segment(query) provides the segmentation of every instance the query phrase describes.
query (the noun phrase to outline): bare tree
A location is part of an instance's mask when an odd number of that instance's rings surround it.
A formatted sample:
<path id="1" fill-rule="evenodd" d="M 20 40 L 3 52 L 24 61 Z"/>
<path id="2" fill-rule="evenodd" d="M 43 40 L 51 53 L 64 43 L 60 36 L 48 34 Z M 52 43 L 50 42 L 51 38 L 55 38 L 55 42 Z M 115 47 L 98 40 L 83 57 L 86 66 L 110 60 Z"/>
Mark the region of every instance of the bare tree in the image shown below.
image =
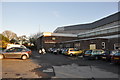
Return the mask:
<path id="1" fill-rule="evenodd" d="M 3 32 L 2 35 L 3 35 L 9 39 L 9 40 L 13 39 L 17 39 L 17 34 L 14 33 L 14 32 L 7 30 Z"/>
<path id="2" fill-rule="evenodd" d="M 35 45 L 36 47 L 36 41 L 39 36 L 40 36 L 41 32 L 37 32 L 39 33 L 34 34 L 29 37 L 29 41 Z"/>

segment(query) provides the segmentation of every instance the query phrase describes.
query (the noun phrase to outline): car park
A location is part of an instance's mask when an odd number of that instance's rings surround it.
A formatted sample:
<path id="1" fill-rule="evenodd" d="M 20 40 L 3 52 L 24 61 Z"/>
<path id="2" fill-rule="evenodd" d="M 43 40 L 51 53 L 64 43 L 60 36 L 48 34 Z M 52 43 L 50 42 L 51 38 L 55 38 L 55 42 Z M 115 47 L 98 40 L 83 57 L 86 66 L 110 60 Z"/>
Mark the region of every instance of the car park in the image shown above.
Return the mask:
<path id="1" fill-rule="evenodd" d="M 120 63 L 120 51 L 116 52 L 116 53 L 112 55 L 111 60 L 112 63 Z"/>
<path id="2" fill-rule="evenodd" d="M 84 53 L 83 57 L 86 59 L 97 59 L 95 60 L 100 59 L 101 54 L 105 53 L 104 52 L 104 50 L 94 49 L 96 50 L 88 50 Z"/>
<path id="3" fill-rule="evenodd" d="M 80 50 L 76 48 L 67 48 L 69 49 L 65 49 L 63 52 L 65 55 L 74 56 L 74 55 L 77 56 L 82 54 L 82 50 Z"/>
<path id="4" fill-rule="evenodd" d="M 24 60 L 29 58 L 32 53 L 32 51 L 30 49 L 18 47 L 11 47 L 13 48 L 6 49 L 2 52 L 0 54 L 0 59 L 7 58 L 20 58 Z"/>

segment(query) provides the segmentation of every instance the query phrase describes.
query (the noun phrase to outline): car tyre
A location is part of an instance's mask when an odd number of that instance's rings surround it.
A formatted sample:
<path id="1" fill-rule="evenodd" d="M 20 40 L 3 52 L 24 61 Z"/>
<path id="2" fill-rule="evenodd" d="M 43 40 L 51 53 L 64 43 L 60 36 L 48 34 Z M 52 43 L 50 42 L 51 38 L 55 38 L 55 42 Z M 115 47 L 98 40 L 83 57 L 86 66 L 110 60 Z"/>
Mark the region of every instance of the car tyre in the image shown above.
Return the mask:
<path id="1" fill-rule="evenodd" d="M 21 58 L 23 59 L 21 60 L 26 60 L 27 58 L 26 54 L 25 56 L 24 54 Z"/>
<path id="2" fill-rule="evenodd" d="M 96 60 L 100 59 L 96 56 L 95 59 Z"/>
<path id="3" fill-rule="evenodd" d="M 3 59 L 5 57 L 2 55 L 0 55 L 0 59 Z"/>
<path id="4" fill-rule="evenodd" d="M 71 52 L 70 56 L 72 57 L 73 55 Z"/>

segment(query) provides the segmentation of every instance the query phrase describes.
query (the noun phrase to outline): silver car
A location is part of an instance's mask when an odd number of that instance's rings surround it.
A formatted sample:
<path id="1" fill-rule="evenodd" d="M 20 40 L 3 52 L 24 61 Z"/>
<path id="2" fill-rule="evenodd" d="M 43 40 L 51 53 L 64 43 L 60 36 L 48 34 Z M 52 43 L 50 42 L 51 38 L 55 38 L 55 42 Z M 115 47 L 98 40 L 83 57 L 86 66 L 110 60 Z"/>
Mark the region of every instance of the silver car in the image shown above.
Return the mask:
<path id="1" fill-rule="evenodd" d="M 30 49 L 18 47 L 11 47 L 13 48 L 6 49 L 2 52 L 0 52 L 0 59 L 7 58 L 20 58 L 24 60 L 30 57 L 31 51 Z"/>

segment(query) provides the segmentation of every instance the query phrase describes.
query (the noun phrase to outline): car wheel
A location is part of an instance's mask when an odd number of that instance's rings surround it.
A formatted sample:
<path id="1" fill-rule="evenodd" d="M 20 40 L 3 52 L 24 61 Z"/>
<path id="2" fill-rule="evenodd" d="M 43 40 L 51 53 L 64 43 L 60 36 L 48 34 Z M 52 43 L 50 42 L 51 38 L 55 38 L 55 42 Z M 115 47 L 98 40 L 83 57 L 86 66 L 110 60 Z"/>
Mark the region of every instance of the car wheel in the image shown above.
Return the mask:
<path id="1" fill-rule="evenodd" d="M 2 55 L 0 55 L 0 59 L 3 59 L 5 57 Z"/>
<path id="2" fill-rule="evenodd" d="M 98 57 L 96 55 L 95 60 L 98 60 Z"/>
<path id="3" fill-rule="evenodd" d="M 27 57 L 28 56 L 24 55 L 21 57 L 23 60 L 27 59 Z"/>
<path id="4" fill-rule="evenodd" d="M 70 55 L 71 56 L 73 56 L 72 52 Z"/>

